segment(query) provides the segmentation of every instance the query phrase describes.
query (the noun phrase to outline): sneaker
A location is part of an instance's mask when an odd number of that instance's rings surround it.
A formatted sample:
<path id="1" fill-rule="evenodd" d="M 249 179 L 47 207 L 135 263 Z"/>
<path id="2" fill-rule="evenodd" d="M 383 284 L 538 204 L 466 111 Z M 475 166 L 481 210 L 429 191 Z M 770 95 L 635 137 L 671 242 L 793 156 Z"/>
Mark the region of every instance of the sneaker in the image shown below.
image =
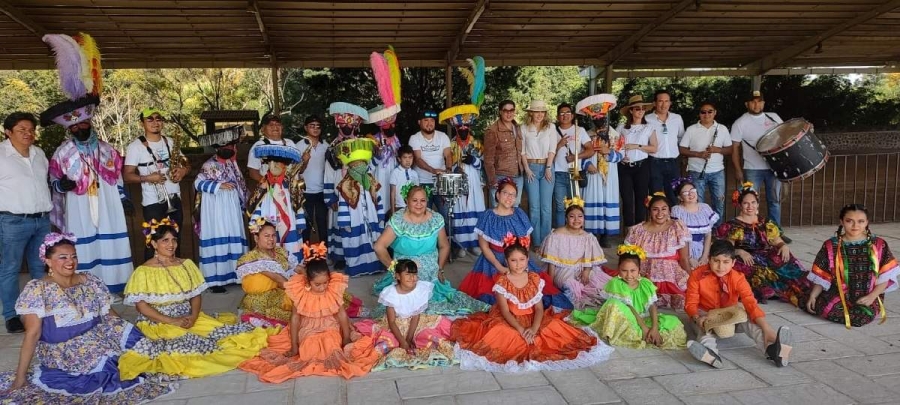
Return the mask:
<path id="1" fill-rule="evenodd" d="M 598 241 L 600 246 L 603 248 L 609 248 L 611 247 L 608 236 L 604 234 L 598 237 Z"/>
<path id="2" fill-rule="evenodd" d="M 25 330 L 24 326 L 18 316 L 6 320 L 6 328 L 7 332 L 11 334 L 20 333 L 24 332 Z"/>
<path id="3" fill-rule="evenodd" d="M 775 342 L 766 348 L 767 359 L 773 360 L 777 367 L 783 367 L 789 365 L 789 356 L 792 349 L 793 338 L 792 337 L 792 333 L 788 327 L 782 325 L 778 330 Z"/>
<path id="4" fill-rule="evenodd" d="M 458 258 L 465 258 L 467 255 L 467 253 L 465 249 L 459 248 L 461 249 L 458 249 L 455 255 Z"/>
<path id="5" fill-rule="evenodd" d="M 790 244 L 792 243 L 792 239 L 783 234 L 782 233 L 781 238 L 785 244 Z"/>
<path id="6" fill-rule="evenodd" d="M 476 256 L 480 256 L 482 253 L 481 249 L 478 247 L 472 247 L 474 248 L 470 248 L 469 251 L 472 255 Z"/>
<path id="7" fill-rule="evenodd" d="M 214 286 L 209 289 L 211 293 L 218 294 L 222 294 L 227 292 L 226 288 L 223 286 Z"/>
<path id="8" fill-rule="evenodd" d="M 721 368 L 724 366 L 720 356 L 712 350 L 697 341 L 689 340 L 687 343 L 688 350 L 694 358 L 715 368 Z"/>

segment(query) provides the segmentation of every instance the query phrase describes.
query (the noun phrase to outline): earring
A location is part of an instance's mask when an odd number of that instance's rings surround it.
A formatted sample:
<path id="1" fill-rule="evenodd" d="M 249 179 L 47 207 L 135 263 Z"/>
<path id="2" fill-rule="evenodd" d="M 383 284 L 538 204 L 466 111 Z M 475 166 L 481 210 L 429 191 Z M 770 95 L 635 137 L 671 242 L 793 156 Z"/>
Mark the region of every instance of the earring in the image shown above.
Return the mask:
<path id="1" fill-rule="evenodd" d="M 311 291 L 311 285 L 310 287 L 309 285 L 305 287 L 305 290 L 308 291 L 306 292 Z"/>

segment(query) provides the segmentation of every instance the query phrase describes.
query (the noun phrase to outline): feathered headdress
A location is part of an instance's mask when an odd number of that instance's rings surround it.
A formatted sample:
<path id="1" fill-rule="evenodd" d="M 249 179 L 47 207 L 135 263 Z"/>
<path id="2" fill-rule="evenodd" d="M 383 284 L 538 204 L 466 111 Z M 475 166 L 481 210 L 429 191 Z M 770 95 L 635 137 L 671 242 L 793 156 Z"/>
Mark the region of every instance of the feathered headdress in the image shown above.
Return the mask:
<path id="1" fill-rule="evenodd" d="M 62 91 L 69 100 L 51 107 L 41 114 L 41 123 L 45 126 L 56 123 L 66 127 L 91 119 L 94 110 L 99 103 L 99 95 L 102 89 L 102 77 L 101 56 L 95 41 L 89 34 L 80 33 L 73 38 L 64 34 L 48 34 L 43 36 L 42 40 L 49 45 L 54 53 Z"/>
<path id="2" fill-rule="evenodd" d="M 481 56 L 477 56 L 471 59 L 467 59 L 470 67 L 459 67 L 460 72 L 467 81 L 469 85 L 470 99 L 470 104 L 461 105 L 448 108 L 441 112 L 439 116 L 439 122 L 449 121 L 450 124 L 455 126 L 466 125 L 472 125 L 475 119 L 479 114 L 479 108 L 483 104 L 486 86 L 485 79 L 485 61 Z"/>
<path id="3" fill-rule="evenodd" d="M 368 111 L 369 116 L 367 122 L 377 124 L 394 122 L 392 121 L 400 111 L 401 95 L 401 88 L 400 65 L 393 47 L 390 45 L 383 55 L 377 52 L 372 52 L 370 59 L 371 66 L 381 100 L 383 104 Z"/>

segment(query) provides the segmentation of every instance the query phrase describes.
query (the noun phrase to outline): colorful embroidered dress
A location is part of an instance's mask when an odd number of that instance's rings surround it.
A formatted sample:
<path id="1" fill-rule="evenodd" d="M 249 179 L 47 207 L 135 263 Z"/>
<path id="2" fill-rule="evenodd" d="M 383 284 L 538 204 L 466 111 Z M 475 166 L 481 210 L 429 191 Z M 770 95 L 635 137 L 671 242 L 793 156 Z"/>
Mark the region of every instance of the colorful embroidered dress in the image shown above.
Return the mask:
<path id="1" fill-rule="evenodd" d="M 563 321 L 560 315 L 548 308 L 544 312 L 541 323 L 533 344 L 529 344 L 504 318 L 499 307 L 496 303 L 488 314 L 476 314 L 453 322 L 450 338 L 458 343 L 456 355 L 462 369 L 498 372 L 519 372 L 545 370 L 563 370 L 588 367 L 607 360 L 613 349 L 600 341 L 594 336 Z M 519 289 L 504 275 L 499 277 L 493 291 L 501 294 L 507 301 L 508 309 L 522 327 L 527 328 L 532 327 L 535 314 L 535 305 L 541 301 L 545 282 L 537 273 L 529 272 L 527 283 Z"/>
<path id="2" fill-rule="evenodd" d="M 381 356 L 374 371 L 392 367 L 406 367 L 414 369 L 436 366 L 449 366 L 454 364 L 453 345 L 449 341 L 451 321 L 442 315 L 430 315 L 425 313 L 431 299 L 434 284 L 420 280 L 412 291 L 404 294 L 399 292 L 394 284 L 386 288 L 379 295 L 379 304 L 395 309 L 395 322 L 404 340 L 414 316 L 419 316 L 414 338 L 415 348 L 414 353 L 409 353 L 400 347 L 398 339 L 392 333 L 386 316 L 373 320 L 364 320 L 354 324 L 360 333 L 369 336 L 374 340 L 376 348 Z"/>
<path id="3" fill-rule="evenodd" d="M 689 212 L 683 206 L 679 205 L 672 207 L 671 215 L 673 219 L 678 219 L 686 225 L 691 236 L 690 249 L 690 253 L 691 259 L 700 260 L 703 254 L 705 237 L 712 232 L 715 224 L 719 219 L 719 215 L 707 204 L 703 203 L 699 203 L 697 212 Z"/>
<path id="4" fill-rule="evenodd" d="M 77 272 L 90 272 L 100 278 L 111 292 L 121 293 L 133 269 L 128 232 L 122 202 L 125 198 L 121 172 L 123 161 L 120 155 L 110 144 L 98 140 L 95 133 L 84 143 L 69 138 L 58 147 L 49 163 L 49 177 L 54 190 L 53 199 L 52 223 L 63 232 L 73 233 L 77 237 L 76 249 L 78 257 Z M 64 193 L 58 186 L 58 180 L 65 177 L 77 183 L 75 189 Z"/>
<path id="5" fill-rule="evenodd" d="M 732 241 L 737 249 L 745 250 L 753 256 L 754 263 L 751 267 L 738 258 L 735 262 L 734 269 L 744 274 L 748 279 L 753 290 L 760 293 L 766 298 L 776 296 L 796 306 L 800 304 L 798 296 L 812 287 L 807 279 L 807 272 L 792 254 L 786 263 L 781 257 L 777 249 L 769 243 L 769 239 L 782 235 L 782 230 L 772 221 L 761 218 L 757 223 L 749 224 L 735 218 L 720 225 L 716 230 L 716 237 Z"/>
<path id="6" fill-rule="evenodd" d="M 209 376 L 226 372 L 236 368 L 240 362 L 256 355 L 266 344 L 267 331 L 246 323 L 237 323 L 237 316 L 229 313 L 218 314 L 214 317 L 201 312 L 192 327 L 186 329 L 179 326 L 156 322 L 141 314 L 137 319 L 137 326 L 150 341 L 145 344 L 139 344 L 120 358 L 119 365 L 123 378 L 132 378 L 141 372 L 155 372 L 192 378 Z M 178 318 L 191 315 L 190 299 L 201 294 L 207 287 L 199 270 L 191 260 L 184 260 L 182 265 L 162 267 L 139 266 L 132 275 L 125 289 L 125 303 L 133 305 L 143 301 L 164 316 Z"/>
<path id="7" fill-rule="evenodd" d="M 574 311 L 572 317 L 580 323 L 588 325 L 612 346 L 620 346 L 637 349 L 655 347 L 644 340 L 642 331 L 632 309 L 639 314 L 648 328 L 653 324 L 650 318 L 650 306 L 657 302 L 656 287 L 649 279 L 642 277 L 637 287 L 633 289 L 621 277 L 615 277 L 606 284 L 604 292 L 607 300 L 600 309 L 587 309 L 583 311 Z M 684 349 L 686 342 L 686 333 L 683 325 L 677 316 L 658 313 L 658 329 L 663 342 L 659 349 Z"/>
<path id="8" fill-rule="evenodd" d="M 855 304 L 857 300 L 873 291 L 876 285 L 887 282 L 888 286 L 885 292 L 898 290 L 897 278 L 900 273 L 900 269 L 886 242 L 882 238 L 876 237 L 859 241 L 843 242 L 841 248 L 841 258 L 844 263 L 840 283 L 836 279 L 836 264 L 837 238 L 833 237 L 824 242 L 814 261 L 812 269 L 808 275 L 810 281 L 823 287 L 822 293 L 817 297 L 814 308 L 816 315 L 833 322 L 845 323 L 845 316 L 849 317 L 849 324 L 857 327 L 864 326 L 883 314 L 883 294 L 869 306 Z M 808 293 L 800 300 L 801 306 L 808 300 Z M 844 300 L 842 301 L 839 289 L 843 289 Z M 849 306 L 845 311 L 844 301 Z"/>
<path id="9" fill-rule="evenodd" d="M 689 275 L 681 266 L 679 262 L 679 250 L 690 242 L 690 234 L 682 221 L 674 220 L 667 230 L 659 232 L 650 232 L 645 229 L 644 223 L 640 223 L 630 228 L 625 240 L 627 244 L 637 245 L 644 249 L 647 255 L 647 259 L 641 261 L 640 275 L 648 278 L 656 285 L 658 297 L 658 306 L 676 309 L 683 309 L 687 280 Z"/>
<path id="10" fill-rule="evenodd" d="M 251 218 L 263 217 L 274 223 L 276 228 L 276 236 L 278 245 L 284 248 L 296 257 L 298 261 L 303 260 L 301 248 L 303 242 L 302 233 L 306 226 L 305 214 L 302 208 L 294 210 L 294 204 L 290 190 L 290 181 L 283 172 L 280 176 L 274 176 L 268 171 L 264 177 L 269 186 L 264 196 L 254 209 Z M 286 166 L 285 172 L 291 171 L 291 166 Z"/>
<path id="11" fill-rule="evenodd" d="M 370 164 L 370 168 L 378 182 L 382 186 L 378 191 L 379 196 L 383 205 L 389 205 L 390 199 L 390 179 L 393 171 L 398 165 L 397 159 L 399 149 L 401 145 L 399 138 L 395 135 L 389 136 L 380 131 L 371 137 L 377 145 Z"/>
<path id="12" fill-rule="evenodd" d="M 435 285 L 425 313 L 431 314 L 459 316 L 480 312 L 489 311 L 490 305 L 474 299 L 452 287 L 448 281 L 440 282 L 438 275 L 438 254 L 437 243 L 439 234 L 444 228 L 444 218 L 434 211 L 428 210 L 431 218 L 421 223 L 413 223 L 405 219 L 406 208 L 396 212 L 389 221 L 389 225 L 397 236 L 391 246 L 393 250 L 395 260 L 408 259 L 416 262 L 418 269 L 418 279 Z M 394 274 L 388 273 L 374 285 L 373 290 L 374 295 L 381 295 L 383 290 L 394 285 L 395 281 Z M 383 316 L 385 307 L 381 304 L 373 313 L 374 318 Z"/>
<path id="13" fill-rule="evenodd" d="M 204 163 L 194 182 L 194 188 L 198 191 L 200 198 L 200 221 L 194 222 L 194 229 L 199 237 L 200 253 L 200 268 L 209 286 L 221 286 L 235 283 L 239 280 L 235 272 L 237 261 L 248 250 L 243 211 L 248 199 L 248 192 L 242 175 L 234 159 L 223 160 L 214 155 Z M 234 187 L 229 190 L 221 188 L 225 184 L 230 184 Z"/>
<path id="14" fill-rule="evenodd" d="M 16 310 L 19 315 L 34 314 L 41 320 L 41 332 L 35 351 L 38 361 L 29 377 L 29 383 L 20 389 L 7 393 L 15 379 L 15 372 L 0 373 L 0 402 L 14 404 L 68 404 L 72 403 L 107 404 L 141 403 L 173 391 L 178 385 L 166 381 L 164 377 L 137 373 L 128 379 L 120 375 L 118 367 L 119 356 L 144 340 L 140 331 L 131 324 L 111 314 L 109 292 L 101 280 L 88 272 L 85 281 L 65 289 L 54 282 L 41 279 L 29 281 L 17 300 Z"/>
<path id="15" fill-rule="evenodd" d="M 298 265 L 296 257 L 280 247 L 276 247 L 274 258 L 256 248 L 243 256 L 238 260 L 237 271 L 245 295 L 238 306 L 241 310 L 241 321 L 264 327 L 275 326 L 286 326 L 290 320 L 292 305 L 283 288 L 278 287 L 278 283 L 262 272 L 269 272 L 281 275 L 288 280 L 295 274 L 294 270 Z"/>
<path id="16" fill-rule="evenodd" d="M 503 251 L 503 238 L 509 233 L 518 238 L 532 235 L 533 227 L 524 211 L 517 207 L 511 215 L 501 216 L 497 214 L 491 209 L 485 211 L 480 217 L 475 229 L 476 234 L 484 238 L 488 243 L 493 254 L 502 265 L 506 266 L 506 261 Z M 493 290 L 494 285 L 500 274 L 494 266 L 486 259 L 483 252 L 476 260 L 472 270 L 460 284 L 459 290 L 475 298 L 492 305 L 495 301 Z M 529 259 L 528 271 L 536 273 L 546 282 L 542 284 L 542 295 L 545 308 L 553 308 L 559 310 L 571 310 L 573 306 L 572 302 L 554 284 L 548 273 L 538 268 L 533 261 Z"/>
<path id="17" fill-rule="evenodd" d="M 616 163 L 622 160 L 624 155 L 615 146 L 622 147 L 619 143 L 619 135 L 611 128 L 609 134 L 612 147 L 609 154 L 605 156 L 598 162 L 599 155 L 595 153 L 591 158 L 582 160 L 581 167 L 587 175 L 587 186 L 581 189 L 581 194 L 585 201 L 585 218 L 584 229 L 588 232 L 595 235 L 620 235 L 620 198 L 618 172 L 618 167 Z M 598 167 L 598 172 L 592 174 L 586 171 L 591 164 Z"/>
<path id="18" fill-rule="evenodd" d="M 483 164 L 482 155 L 483 145 L 470 134 L 463 142 L 455 137 L 451 142 L 451 153 L 454 162 L 458 162 L 453 167 L 453 172 L 462 172 L 465 176 L 468 183 L 468 194 L 458 197 L 454 207 L 453 230 L 452 241 L 464 249 L 478 248 L 478 242 L 475 227 L 479 217 L 486 209 L 481 171 Z M 474 158 L 473 164 L 465 164 L 460 161 L 463 156 L 470 156 Z"/>
<path id="19" fill-rule="evenodd" d="M 343 347 L 340 326 L 336 317 L 343 302 L 343 296 L 348 284 L 348 276 L 333 271 L 325 291 L 320 293 L 309 290 L 308 282 L 305 275 L 300 274 L 293 277 L 285 285 L 286 293 L 294 305 L 294 309 L 300 315 L 298 355 L 288 358 L 283 355 L 291 349 L 290 329 L 286 328 L 279 334 L 268 338 L 268 347 L 257 356 L 240 364 L 241 369 L 258 375 L 261 382 L 280 383 L 292 378 L 311 375 L 330 376 L 341 376 L 347 379 L 367 374 L 379 360 L 379 354 L 374 347 L 373 340 L 367 336 L 362 336 L 354 330 L 351 333 L 351 342 Z"/>
<path id="20" fill-rule="evenodd" d="M 583 308 L 587 306 L 599 307 L 604 299 L 602 295 L 604 285 L 610 280 L 610 276 L 604 272 L 601 265 L 607 261 L 595 236 L 589 233 L 579 230 L 580 234 L 573 235 L 561 228 L 552 232 L 544 241 L 541 253 L 542 261 L 548 264 L 548 272 L 553 273 L 553 283 L 564 292 L 573 303 L 576 308 Z M 581 272 L 586 268 L 591 268 L 589 284 L 583 284 L 580 278 Z"/>

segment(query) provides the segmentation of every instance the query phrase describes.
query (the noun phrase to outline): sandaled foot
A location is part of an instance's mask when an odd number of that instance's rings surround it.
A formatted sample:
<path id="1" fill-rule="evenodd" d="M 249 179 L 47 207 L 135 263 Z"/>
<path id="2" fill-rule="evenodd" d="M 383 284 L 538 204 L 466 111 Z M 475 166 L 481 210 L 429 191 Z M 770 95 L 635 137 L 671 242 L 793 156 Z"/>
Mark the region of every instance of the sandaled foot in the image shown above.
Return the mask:
<path id="1" fill-rule="evenodd" d="M 699 342 L 691 340 L 687 342 L 687 349 L 694 358 L 715 368 L 723 368 L 723 363 L 719 355 Z"/>
<path id="2" fill-rule="evenodd" d="M 789 357 L 792 350 L 793 338 L 792 333 L 788 327 L 782 326 L 778 330 L 775 342 L 767 347 L 766 350 L 767 358 L 773 361 L 779 367 L 783 367 L 789 365 Z"/>

